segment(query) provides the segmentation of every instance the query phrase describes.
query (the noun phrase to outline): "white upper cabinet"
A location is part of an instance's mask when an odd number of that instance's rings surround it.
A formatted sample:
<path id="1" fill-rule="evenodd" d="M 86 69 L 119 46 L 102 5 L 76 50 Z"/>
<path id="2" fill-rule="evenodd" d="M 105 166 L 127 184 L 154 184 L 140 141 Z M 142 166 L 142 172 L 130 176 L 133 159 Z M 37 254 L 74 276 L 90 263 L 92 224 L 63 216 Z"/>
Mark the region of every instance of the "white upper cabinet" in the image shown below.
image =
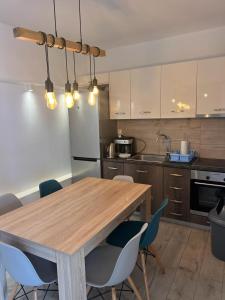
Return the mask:
<path id="1" fill-rule="evenodd" d="M 198 85 L 197 92 L 197 115 L 214 115 L 225 114 L 225 58 L 223 57 L 221 58 L 216 58 L 203 60 L 198 62 L 198 72 L 197 87 Z"/>
<path id="2" fill-rule="evenodd" d="M 197 62 L 193 61 L 194 62 L 189 62 L 179 63 L 167 65 L 162 66 L 161 89 L 161 118 L 194 118 L 196 115 L 196 97 L 197 67 Z"/>
<path id="3" fill-rule="evenodd" d="M 121 71 L 117 72 L 114 72 L 110 73 L 110 77 L 109 81 L 110 85 L 110 118 L 113 119 L 130 119 L 130 71 Z"/>
<path id="4" fill-rule="evenodd" d="M 131 119 L 143 119 L 160 118 L 160 83 L 161 69 L 160 65 L 155 67 L 150 67 L 131 70 Z"/>

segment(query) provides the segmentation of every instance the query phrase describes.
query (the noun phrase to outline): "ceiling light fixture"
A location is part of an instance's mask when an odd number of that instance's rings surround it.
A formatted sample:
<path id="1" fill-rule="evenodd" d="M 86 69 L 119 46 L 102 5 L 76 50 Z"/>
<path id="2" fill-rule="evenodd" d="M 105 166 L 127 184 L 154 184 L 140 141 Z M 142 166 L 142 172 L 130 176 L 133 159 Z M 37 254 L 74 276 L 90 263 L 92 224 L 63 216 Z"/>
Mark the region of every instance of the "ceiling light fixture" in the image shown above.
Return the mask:
<path id="1" fill-rule="evenodd" d="M 77 81 L 76 70 L 76 61 L 75 52 L 73 52 L 73 57 L 74 71 L 74 75 L 73 90 L 73 95 L 74 101 L 78 101 L 80 99 L 79 86 Z"/>
<path id="2" fill-rule="evenodd" d="M 95 57 L 93 57 L 93 70 L 94 76 L 92 84 L 93 82 L 93 94 L 96 96 L 99 94 L 98 83 L 95 72 Z"/>
<path id="3" fill-rule="evenodd" d="M 48 51 L 48 47 L 54 47 L 60 49 L 66 48 L 65 49 L 67 81 L 65 85 L 65 101 L 68 108 L 73 107 L 74 101 L 79 98 L 78 83 L 76 78 L 75 61 L 75 52 L 80 53 L 84 55 L 89 55 L 91 64 L 91 55 L 94 59 L 94 75 L 93 82 L 91 77 L 90 88 L 90 99 L 89 104 L 94 106 L 96 101 L 94 95 L 98 95 L 98 84 L 97 79 L 95 75 L 95 57 L 104 57 L 106 54 L 105 50 L 99 48 L 95 46 L 90 47 L 88 44 L 83 44 L 82 33 L 81 3 L 81 0 L 78 0 L 79 8 L 78 10 L 79 14 L 79 21 L 80 41 L 76 42 L 64 39 L 58 37 L 57 29 L 56 10 L 55 0 L 53 0 L 54 27 L 54 28 L 55 32 L 55 36 L 51 34 L 47 34 L 43 32 L 30 30 L 25 28 L 19 27 L 14 28 L 13 31 L 14 37 L 21 40 L 28 41 L 41 45 L 45 45 L 45 49 L 47 69 L 47 79 L 45 82 L 45 88 L 46 90 L 45 97 L 47 101 L 47 106 L 51 109 L 55 109 L 57 103 L 54 91 L 54 87 L 53 83 L 50 78 L 49 65 Z M 74 56 L 74 68 L 75 80 L 73 84 L 73 88 L 74 100 L 71 90 L 71 85 L 68 76 L 68 72 L 67 51 L 72 51 Z"/>
<path id="4" fill-rule="evenodd" d="M 43 39 L 41 43 L 38 44 L 40 45 L 44 45 L 45 49 L 45 53 L 47 72 L 47 78 L 45 82 L 45 98 L 47 103 L 47 107 L 52 110 L 56 109 L 57 103 L 56 97 L 54 91 L 54 87 L 53 83 L 50 78 L 49 59 L 48 51 L 48 47 L 46 35 L 45 33 L 41 32 Z"/>
<path id="5" fill-rule="evenodd" d="M 92 62 L 91 55 L 89 55 L 89 60 L 90 76 L 89 92 L 88 102 L 90 106 L 94 106 L 96 103 L 96 101 L 94 93 L 94 88 L 92 78 Z"/>
<path id="6" fill-rule="evenodd" d="M 66 40 L 63 38 L 61 38 L 63 43 L 63 45 L 65 56 L 66 75 L 66 78 L 67 80 L 65 84 L 65 90 L 64 97 L 66 106 L 70 109 L 71 108 L 74 106 L 74 101 L 73 96 L 71 92 L 71 83 L 69 82 L 68 65 L 68 61 L 66 45 Z"/>

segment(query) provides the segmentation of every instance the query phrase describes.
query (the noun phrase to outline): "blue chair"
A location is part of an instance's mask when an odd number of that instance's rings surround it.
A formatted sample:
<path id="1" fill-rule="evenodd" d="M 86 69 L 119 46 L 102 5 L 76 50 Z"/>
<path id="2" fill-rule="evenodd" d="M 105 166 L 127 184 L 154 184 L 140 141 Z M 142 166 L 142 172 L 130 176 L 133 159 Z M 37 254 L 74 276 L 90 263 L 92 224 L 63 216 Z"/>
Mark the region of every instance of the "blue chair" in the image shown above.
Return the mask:
<path id="1" fill-rule="evenodd" d="M 147 230 L 142 235 L 140 243 L 139 248 L 144 276 L 146 292 L 147 299 L 150 299 L 149 294 L 147 283 L 147 276 L 145 260 L 148 255 L 150 255 L 154 257 L 159 265 L 162 272 L 165 273 L 165 270 L 160 260 L 159 256 L 157 252 L 152 244 L 156 237 L 158 232 L 160 219 L 165 208 L 168 204 L 168 199 L 165 199 L 161 204 L 159 209 L 155 213 L 152 217 L 149 223 Z M 108 244 L 122 248 L 126 245 L 129 240 L 139 232 L 145 222 L 141 221 L 125 221 L 120 224 L 108 237 L 106 241 Z"/>
<path id="2" fill-rule="evenodd" d="M 51 194 L 63 188 L 62 186 L 57 180 L 51 179 L 52 180 L 48 180 L 41 183 L 39 185 L 40 196 L 41 198 Z"/>
<path id="3" fill-rule="evenodd" d="M 57 271 L 56 264 L 31 254 L 26 253 L 26 254 L 17 248 L 7 244 L 0 242 L 0 260 L 5 269 L 14 280 L 19 284 L 20 284 L 25 296 L 28 300 L 27 294 L 24 289 L 23 286 L 35 287 L 33 291 L 34 293 L 34 300 L 37 300 L 37 288 L 45 284 L 49 284 L 56 282 L 57 278 Z M 44 296 L 45 299 L 47 291 Z"/>

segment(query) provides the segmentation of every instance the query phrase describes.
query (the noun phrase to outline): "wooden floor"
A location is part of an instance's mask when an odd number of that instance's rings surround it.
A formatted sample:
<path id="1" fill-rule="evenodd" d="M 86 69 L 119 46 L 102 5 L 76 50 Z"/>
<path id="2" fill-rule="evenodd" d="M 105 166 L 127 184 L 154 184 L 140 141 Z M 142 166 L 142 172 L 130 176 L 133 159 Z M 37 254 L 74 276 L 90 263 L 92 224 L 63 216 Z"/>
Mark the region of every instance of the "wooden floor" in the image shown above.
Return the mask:
<path id="1" fill-rule="evenodd" d="M 206 231 L 164 222 L 161 222 L 159 232 L 155 244 L 166 268 L 166 274 L 161 274 L 153 258 L 149 258 L 147 267 L 149 276 L 149 287 L 151 296 L 151 300 L 175 300 L 179 299 L 186 300 L 225 300 L 225 272 L 224 263 L 218 260 L 212 256 L 210 248 L 210 236 L 209 231 Z M 142 293 L 144 299 L 144 291 L 142 275 L 137 267 L 133 272 L 132 276 Z M 59 299 L 57 294 L 50 293 L 46 300 Z M 120 299 L 136 299 L 132 294 L 125 294 Z M 95 295 L 97 291 L 93 291 L 91 296 Z M 109 295 L 104 299 L 112 299 Z M 101 296 L 94 299 L 101 300 Z M 40 299 L 42 299 L 41 294 L 40 292 Z"/>

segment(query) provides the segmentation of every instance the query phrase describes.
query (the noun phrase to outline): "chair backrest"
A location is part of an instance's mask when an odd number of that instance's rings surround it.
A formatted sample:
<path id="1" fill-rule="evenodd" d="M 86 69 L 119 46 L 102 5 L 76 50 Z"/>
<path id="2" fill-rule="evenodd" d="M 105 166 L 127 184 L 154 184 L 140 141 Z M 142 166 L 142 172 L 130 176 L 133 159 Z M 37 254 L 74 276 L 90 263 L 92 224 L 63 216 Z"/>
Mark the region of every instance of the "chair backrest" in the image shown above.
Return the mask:
<path id="1" fill-rule="evenodd" d="M 41 198 L 53 193 L 63 188 L 59 182 L 57 180 L 51 179 L 52 180 L 48 180 L 39 184 L 40 198 L 41 196 Z"/>
<path id="2" fill-rule="evenodd" d="M 0 197 L 0 215 L 2 215 L 6 213 L 16 209 L 20 207 L 22 207 L 22 203 L 20 201 L 14 194 L 8 193 L 1 196 Z"/>
<path id="3" fill-rule="evenodd" d="M 140 247 L 143 248 L 145 248 L 151 244 L 154 240 L 155 239 L 158 232 L 160 219 L 165 208 L 168 204 L 168 200 L 167 198 L 161 203 L 160 207 L 155 213 L 152 217 L 147 229 L 143 235 L 141 239 Z"/>
<path id="4" fill-rule="evenodd" d="M 45 283 L 40 279 L 40 278 L 37 273 L 32 264 L 28 258 L 22 251 L 17 248 L 7 244 L 0 242 L 0 261 L 6 270 L 15 281 L 20 284 L 27 286 L 39 286 L 43 284 Z"/>
<path id="5" fill-rule="evenodd" d="M 113 180 L 124 181 L 131 182 L 129 183 L 134 183 L 133 177 L 125 175 L 117 175 L 113 177 Z"/>
<path id="6" fill-rule="evenodd" d="M 139 245 L 141 236 L 148 226 L 148 223 L 145 223 L 142 227 L 140 231 L 130 240 L 128 242 L 122 250 L 118 258 L 116 263 L 112 274 L 105 286 L 111 286 L 116 285 L 122 282 L 128 278 L 133 270 L 135 266 L 137 259 L 139 249 Z"/>

